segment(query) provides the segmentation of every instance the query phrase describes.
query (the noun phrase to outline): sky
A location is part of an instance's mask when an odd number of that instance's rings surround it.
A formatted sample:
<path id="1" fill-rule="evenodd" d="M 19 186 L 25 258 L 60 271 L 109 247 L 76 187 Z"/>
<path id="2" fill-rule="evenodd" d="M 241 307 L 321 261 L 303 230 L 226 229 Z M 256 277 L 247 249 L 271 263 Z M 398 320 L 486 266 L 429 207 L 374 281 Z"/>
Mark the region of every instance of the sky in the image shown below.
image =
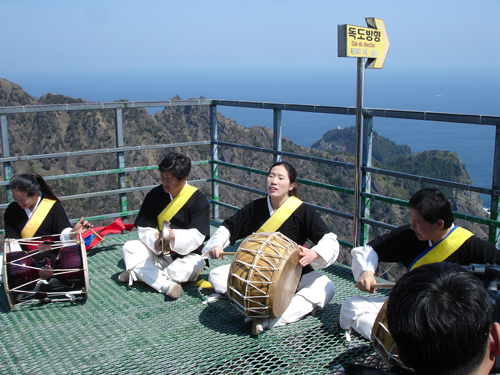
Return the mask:
<path id="1" fill-rule="evenodd" d="M 391 44 L 384 68 L 412 68 L 426 66 L 437 68 L 464 67 L 479 69 L 496 69 L 500 56 L 498 29 L 498 19 L 500 4 L 499 0 L 419 0 L 363 1 L 315 0 L 306 1 L 286 0 L 257 0 L 253 1 L 203 0 L 149 0 L 143 1 L 119 0 L 43 0 L 0 0 L 2 47 L 2 57 L 0 61 L 0 76 L 6 78 L 13 76 L 17 77 L 28 71 L 32 73 L 104 71 L 141 71 L 225 69 L 307 69 L 339 68 L 354 64 L 354 58 L 337 58 L 337 25 L 348 24 L 366 27 L 365 17 L 375 17 L 384 21 Z"/>
<path id="2" fill-rule="evenodd" d="M 39 97 L 49 92 L 94 101 L 111 101 L 125 99 L 135 101 L 168 100 L 179 94 L 183 99 L 203 97 L 214 99 L 265 101 L 343 106 L 355 106 L 356 58 L 338 57 L 337 27 L 344 24 L 366 27 L 366 17 L 383 19 L 391 45 L 383 68 L 365 73 L 368 90 L 373 88 L 365 104 L 372 107 L 423 110 L 436 110 L 414 100 L 402 104 L 399 99 L 428 85 L 432 95 L 441 95 L 444 91 L 463 92 L 465 103 L 480 90 L 489 98 L 499 91 L 500 37 L 497 29 L 500 0 L 377 0 L 303 0 L 257 0 L 249 1 L 227 0 L 136 0 L 0 0 L 0 30 L 1 40 L 0 77 L 18 84 L 33 96 Z M 500 108 L 491 106 L 463 108 L 470 113 L 497 115 Z M 475 82 L 475 91 L 465 91 Z M 457 72 L 450 81 L 449 71 Z M 451 107 L 442 107 L 442 111 L 455 110 Z"/>
<path id="3" fill-rule="evenodd" d="M 135 101 L 168 100 L 179 94 L 182 99 L 195 98 L 242 100 L 346 106 L 356 106 L 356 58 L 338 57 L 337 27 L 344 24 L 366 27 L 365 17 L 383 19 L 391 45 L 383 69 L 365 70 L 365 107 L 494 115 L 500 115 L 500 40 L 498 28 L 500 0 L 227 0 L 0 0 L 0 30 L 1 40 L 0 77 L 18 84 L 36 98 L 49 92 L 94 101 L 111 101 L 125 99 Z M 267 124 L 236 107 L 233 112 L 223 112 L 243 125 Z M 392 137 L 395 131 L 384 134 L 377 128 L 381 135 Z"/>

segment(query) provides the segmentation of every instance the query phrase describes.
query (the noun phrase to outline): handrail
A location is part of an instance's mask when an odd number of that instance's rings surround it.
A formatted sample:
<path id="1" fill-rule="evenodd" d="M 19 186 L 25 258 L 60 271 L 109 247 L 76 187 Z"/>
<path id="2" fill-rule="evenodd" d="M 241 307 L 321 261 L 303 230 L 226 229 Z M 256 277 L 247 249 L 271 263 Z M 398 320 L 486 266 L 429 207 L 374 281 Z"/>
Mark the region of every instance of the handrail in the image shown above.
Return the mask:
<path id="1" fill-rule="evenodd" d="M 142 101 L 136 102 L 130 101 L 108 102 L 97 102 L 77 103 L 59 104 L 37 105 L 11 106 L 0 106 L 0 114 L 11 114 L 30 113 L 43 112 L 64 111 L 87 110 L 94 110 L 136 108 L 167 107 L 188 106 L 196 105 L 201 106 L 211 105 L 213 101 L 204 99 L 192 99 L 188 100 L 179 100 L 157 101 Z"/>
<path id="2" fill-rule="evenodd" d="M 192 99 L 188 100 L 178 100 L 138 102 L 123 101 L 108 103 L 78 103 L 16 106 L 6 106 L 0 107 L 1 128 L 3 156 L 0 160 L 4 165 L 6 181 L 0 181 L 0 186 L 8 186 L 10 177 L 10 163 L 42 159 L 101 154 L 113 154 L 122 155 L 118 168 L 113 169 L 75 173 L 46 177 L 51 180 L 115 174 L 123 179 L 124 173 L 155 169 L 158 166 L 124 167 L 123 152 L 149 150 L 166 148 L 211 145 L 212 160 L 194 161 L 193 164 L 212 164 L 212 178 L 192 182 L 212 182 L 213 197 L 211 201 L 213 206 L 232 207 L 226 203 L 219 201 L 217 185 L 221 184 L 264 195 L 261 191 L 218 179 L 218 167 L 235 168 L 264 175 L 268 172 L 218 160 L 218 147 L 229 147 L 274 155 L 278 160 L 282 157 L 293 158 L 351 170 L 356 168 L 354 164 L 317 157 L 286 152 L 281 149 L 281 139 L 274 139 L 274 149 L 225 142 L 217 140 L 216 106 L 226 106 L 270 110 L 274 113 L 274 131 L 281 133 L 281 111 L 290 111 L 339 115 L 356 115 L 356 108 L 314 105 L 205 99 Z M 210 106 L 211 139 L 204 141 L 138 146 L 127 146 L 117 143 L 117 147 L 103 149 L 85 150 L 34 155 L 10 156 L 8 144 L 7 116 L 14 114 L 61 111 L 102 110 L 116 110 L 116 133 L 122 133 L 122 110 L 133 108 L 166 107 L 182 107 L 184 106 Z M 493 184 L 490 188 L 420 176 L 373 167 L 369 164 L 362 164 L 361 169 L 365 177 L 372 173 L 399 178 L 449 187 L 456 189 L 490 195 L 492 199 L 491 219 L 455 212 L 457 218 L 490 226 L 497 237 L 499 233 L 500 223 L 498 219 L 498 202 L 500 195 L 500 161 L 495 160 Z M 495 126 L 500 134 L 500 116 L 496 116 L 384 109 L 364 108 L 362 113 L 366 120 L 376 117 L 441 122 L 449 122 L 485 126 Z M 122 202 L 122 208 L 120 213 L 96 216 L 90 219 L 106 217 L 126 216 L 135 211 L 126 210 L 126 193 L 149 189 L 152 186 L 138 187 L 125 187 L 121 184 L 119 189 L 73 195 L 59 198 L 65 200 L 120 194 Z M 355 194 L 354 189 L 301 179 L 297 179 L 300 184 L 322 188 L 347 194 Z M 361 197 L 366 200 L 381 200 L 392 204 L 407 205 L 406 201 L 375 195 L 368 190 L 361 192 Z M 343 218 L 352 219 L 354 215 L 319 206 L 310 205 L 317 209 Z M 360 219 L 363 224 L 372 226 L 376 225 L 386 228 L 393 227 L 388 224 L 375 221 L 361 215 Z M 500 155 L 500 138 L 498 134 L 495 143 L 495 154 Z M 8 204 L 0 204 L 0 209 L 4 209 Z M 490 230 L 490 241 L 494 237 Z"/>

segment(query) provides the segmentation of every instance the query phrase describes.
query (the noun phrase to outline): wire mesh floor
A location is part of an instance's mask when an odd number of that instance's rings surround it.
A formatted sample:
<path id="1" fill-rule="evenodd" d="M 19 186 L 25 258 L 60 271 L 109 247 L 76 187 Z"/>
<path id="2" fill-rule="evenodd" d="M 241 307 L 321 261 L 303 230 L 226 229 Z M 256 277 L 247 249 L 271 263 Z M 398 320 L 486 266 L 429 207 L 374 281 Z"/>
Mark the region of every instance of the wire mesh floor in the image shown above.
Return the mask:
<path id="1" fill-rule="evenodd" d="M 197 287 L 194 282 L 183 285 L 183 291 L 177 301 L 158 293 L 144 283 L 138 282 L 131 286 L 118 282 L 117 277 L 125 269 L 120 250 L 125 241 L 137 238 L 137 231 L 124 235 L 109 236 L 88 253 L 89 282 L 89 298 L 85 301 L 37 304 L 10 309 L 3 287 L 0 294 L 0 373 L 5 374 L 274 374 L 343 374 L 346 362 L 385 368 L 385 364 L 367 341 L 356 334 L 352 335 L 352 342 L 346 342 L 343 330 L 339 326 L 340 305 L 346 298 L 360 293 L 355 287 L 350 269 L 337 264 L 321 271 L 333 281 L 336 289 L 335 296 L 325 309 L 296 323 L 266 331 L 258 337 L 251 336 L 251 323 L 244 323 L 244 317 L 237 312 L 227 298 L 203 304 L 214 291 Z M 206 267 L 198 279 L 207 279 L 210 270 L 222 264 L 231 263 L 231 256 L 223 260 L 210 260 L 210 267 Z M 212 234 L 220 223 L 212 222 Z"/>

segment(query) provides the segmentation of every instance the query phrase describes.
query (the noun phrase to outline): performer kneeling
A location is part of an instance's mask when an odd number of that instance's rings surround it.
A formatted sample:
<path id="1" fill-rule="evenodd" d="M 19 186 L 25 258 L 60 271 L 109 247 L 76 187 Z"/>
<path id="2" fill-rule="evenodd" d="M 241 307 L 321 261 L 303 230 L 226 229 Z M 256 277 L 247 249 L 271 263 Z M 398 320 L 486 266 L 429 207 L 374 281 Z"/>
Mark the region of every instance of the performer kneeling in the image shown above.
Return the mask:
<path id="1" fill-rule="evenodd" d="M 179 297 L 182 289 L 179 283 L 196 280 L 204 267 L 205 263 L 201 256 L 201 246 L 210 235 L 209 216 L 209 204 L 204 194 L 186 182 L 191 168 L 191 160 L 183 154 L 172 152 L 165 157 L 159 165 L 161 184 L 147 194 L 134 224 L 138 229 L 139 241 L 135 240 L 126 242 L 123 247 L 123 258 L 127 269 L 117 278 L 122 282 L 129 281 L 129 285 L 140 279 L 161 293 L 165 293 L 174 300 Z M 169 223 L 168 235 L 159 236 L 159 231 L 163 231 L 163 222 Z M 169 244 L 162 244 L 163 239 L 168 240 Z M 162 251 L 166 247 L 169 251 Z"/>
<path id="2" fill-rule="evenodd" d="M 330 231 L 324 222 L 316 212 L 297 198 L 296 178 L 297 174 L 293 166 L 285 162 L 278 162 L 271 166 L 266 182 L 267 197 L 250 202 L 231 217 L 223 222 L 217 231 L 204 248 L 202 254 L 208 253 L 210 258 L 219 258 L 224 248 L 240 239 L 248 236 L 255 232 L 280 232 L 298 244 L 304 244 L 308 238 L 316 245 L 310 249 L 300 245 L 299 263 L 303 266 L 301 278 L 296 292 L 290 304 L 282 316 L 278 318 L 262 320 L 254 320 L 252 332 L 255 336 L 266 329 L 280 326 L 297 321 L 308 314 L 327 305 L 334 294 L 334 285 L 326 276 L 311 271 L 327 267 L 335 261 L 339 253 L 339 244 L 337 240 L 337 236 Z M 215 268 L 209 275 L 209 280 L 217 293 L 227 293 L 227 283 L 230 264 Z"/>

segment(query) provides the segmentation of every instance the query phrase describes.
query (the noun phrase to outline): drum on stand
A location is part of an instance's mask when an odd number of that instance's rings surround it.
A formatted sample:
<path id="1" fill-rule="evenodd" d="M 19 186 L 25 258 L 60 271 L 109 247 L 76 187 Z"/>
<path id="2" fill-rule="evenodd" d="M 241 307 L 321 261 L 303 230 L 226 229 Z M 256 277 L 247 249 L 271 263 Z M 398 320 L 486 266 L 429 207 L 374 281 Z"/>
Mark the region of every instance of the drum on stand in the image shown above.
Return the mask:
<path id="1" fill-rule="evenodd" d="M 231 264 L 228 279 L 228 287 L 227 294 L 233 305 L 245 316 L 252 319 L 277 318 L 282 315 L 290 303 L 296 291 L 301 276 L 302 268 L 299 262 L 299 256 L 300 250 L 297 244 L 279 232 L 273 233 L 262 232 L 253 234 L 243 241 L 239 247 Z"/>
<path id="2" fill-rule="evenodd" d="M 53 241 L 54 236 L 19 239 L 5 239 L 3 261 L 4 286 L 10 308 L 17 306 L 39 302 L 73 301 L 77 299 L 86 299 L 88 294 L 88 271 L 85 245 L 80 236 L 75 241 Z"/>

